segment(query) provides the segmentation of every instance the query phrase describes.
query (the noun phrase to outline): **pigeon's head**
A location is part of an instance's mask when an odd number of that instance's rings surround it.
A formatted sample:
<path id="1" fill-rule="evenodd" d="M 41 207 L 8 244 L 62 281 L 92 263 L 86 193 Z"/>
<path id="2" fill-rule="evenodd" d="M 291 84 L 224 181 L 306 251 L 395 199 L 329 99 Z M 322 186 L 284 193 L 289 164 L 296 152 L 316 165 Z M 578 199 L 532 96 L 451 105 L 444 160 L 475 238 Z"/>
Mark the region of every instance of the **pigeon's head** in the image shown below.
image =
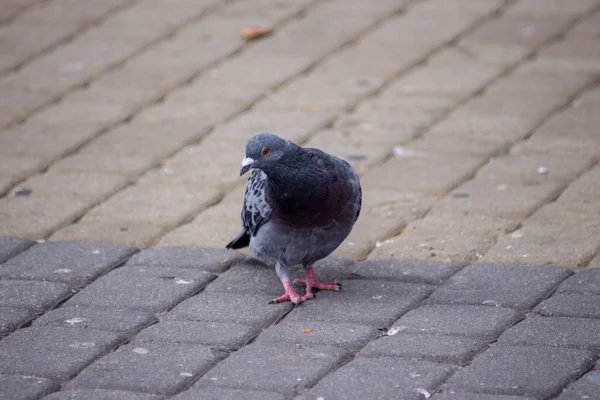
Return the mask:
<path id="1" fill-rule="evenodd" d="M 301 148 L 289 141 L 270 133 L 262 133 L 249 139 L 246 144 L 245 157 L 242 162 L 241 175 L 245 174 L 250 169 L 255 168 L 267 173 L 271 170 L 279 165 L 282 158 L 293 154 Z"/>

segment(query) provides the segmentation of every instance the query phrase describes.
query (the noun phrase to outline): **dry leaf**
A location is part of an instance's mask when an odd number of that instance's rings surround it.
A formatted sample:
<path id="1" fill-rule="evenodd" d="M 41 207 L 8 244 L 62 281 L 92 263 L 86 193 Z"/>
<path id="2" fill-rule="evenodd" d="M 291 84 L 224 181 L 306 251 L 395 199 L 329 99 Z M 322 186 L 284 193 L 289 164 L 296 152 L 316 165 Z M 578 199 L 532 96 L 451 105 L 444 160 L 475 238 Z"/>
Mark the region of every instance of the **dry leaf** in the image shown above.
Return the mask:
<path id="1" fill-rule="evenodd" d="M 313 329 L 311 328 L 304 328 L 302 331 L 302 333 L 309 333 L 313 331 Z"/>
<path id="2" fill-rule="evenodd" d="M 262 27 L 249 27 L 251 28 L 246 28 L 242 29 L 241 34 L 242 38 L 249 41 L 250 40 L 254 40 L 262 37 L 267 35 L 271 33 L 271 29 L 270 28 Z"/>

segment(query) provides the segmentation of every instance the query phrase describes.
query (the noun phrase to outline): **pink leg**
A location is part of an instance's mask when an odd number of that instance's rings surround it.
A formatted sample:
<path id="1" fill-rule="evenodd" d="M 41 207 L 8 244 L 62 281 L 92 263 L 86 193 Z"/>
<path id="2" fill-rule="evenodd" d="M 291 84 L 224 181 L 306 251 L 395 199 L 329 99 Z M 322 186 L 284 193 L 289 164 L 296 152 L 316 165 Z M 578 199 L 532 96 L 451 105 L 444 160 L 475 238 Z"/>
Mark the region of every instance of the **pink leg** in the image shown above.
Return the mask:
<path id="1" fill-rule="evenodd" d="M 305 271 L 305 279 L 296 279 L 295 282 L 299 283 L 303 283 L 306 287 L 306 294 L 302 297 L 312 298 L 312 289 L 315 288 L 322 290 L 328 290 L 339 291 L 341 287 L 340 283 L 333 282 L 325 283 L 317 281 L 315 276 L 313 267 L 308 267 Z"/>
<path id="2" fill-rule="evenodd" d="M 295 305 L 297 305 L 303 301 L 305 296 L 298 296 L 293 289 L 289 280 L 283 280 L 282 278 L 282 282 L 285 289 L 285 294 L 271 301 L 270 303 L 279 303 L 289 301 Z"/>

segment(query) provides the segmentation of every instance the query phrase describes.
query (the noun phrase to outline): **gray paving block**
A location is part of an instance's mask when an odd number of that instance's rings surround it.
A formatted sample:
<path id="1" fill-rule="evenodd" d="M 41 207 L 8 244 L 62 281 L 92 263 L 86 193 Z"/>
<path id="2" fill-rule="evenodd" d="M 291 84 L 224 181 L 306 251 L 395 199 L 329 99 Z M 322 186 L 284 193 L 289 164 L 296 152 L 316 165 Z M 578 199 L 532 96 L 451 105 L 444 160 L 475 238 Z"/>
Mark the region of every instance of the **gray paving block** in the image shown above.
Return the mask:
<path id="1" fill-rule="evenodd" d="M 542 345 L 558 347 L 569 347 L 580 348 L 594 351 L 600 356 L 600 319 L 577 318 L 565 317 L 545 317 L 535 316 L 526 319 L 503 333 L 498 340 L 501 343 L 518 345 L 522 344 L 535 345 Z"/>
<path id="2" fill-rule="evenodd" d="M 274 269 L 258 262 L 252 259 L 247 260 L 232 267 L 221 275 L 206 288 L 206 292 L 212 292 L 229 293 L 237 295 L 242 294 L 268 294 L 272 299 L 281 295 L 284 293 L 284 288 Z M 299 272 L 294 269 L 295 275 Z M 299 293 L 304 293 L 304 291 L 299 291 Z M 297 289 L 302 286 L 296 286 Z"/>
<path id="3" fill-rule="evenodd" d="M 322 379 L 309 393 L 311 398 L 359 399 L 375 399 L 400 398 L 404 400 L 420 400 L 428 397 L 435 392 L 439 385 L 447 379 L 453 371 L 453 367 L 428 362 L 387 357 L 379 358 L 357 358 Z"/>
<path id="4" fill-rule="evenodd" d="M 172 398 L 172 400 L 238 400 L 242 399 L 247 400 L 286 400 L 287 397 L 279 393 L 271 392 L 228 389 L 215 388 L 192 388 Z"/>
<path id="5" fill-rule="evenodd" d="M 150 394 L 127 391 L 100 389 L 76 389 L 72 390 L 66 390 L 53 393 L 43 398 L 43 400 L 160 400 L 164 397 Z"/>
<path id="6" fill-rule="evenodd" d="M 0 341 L 0 373 L 31 375 L 59 380 L 65 380 L 75 375 L 87 365 L 119 344 L 122 340 L 119 334 L 111 332 L 88 329 L 72 329 L 56 327 L 32 327 L 18 330 Z M 43 360 L 51 360 L 51 362 L 40 362 Z"/>
<path id="7" fill-rule="evenodd" d="M 564 293 L 555 295 L 541 302 L 534 310 L 535 313 L 545 316 L 558 316 L 571 317 L 594 318 L 600 319 L 600 295 L 571 293 Z"/>
<path id="8" fill-rule="evenodd" d="M 446 335 L 456 335 L 472 337 L 478 337 L 485 340 L 493 340 L 516 322 L 523 318 L 523 314 L 516 310 L 504 308 L 467 305 L 424 305 L 407 313 L 394 324 L 394 328 L 404 333 L 420 333 Z"/>
<path id="9" fill-rule="evenodd" d="M 217 322 L 230 322 L 258 327 L 267 327 L 279 319 L 288 312 L 292 307 L 291 303 L 269 304 L 273 296 L 265 295 L 236 295 L 217 293 L 210 293 L 204 292 L 183 302 L 166 315 L 164 319 L 175 320 L 208 321 Z"/>
<path id="10" fill-rule="evenodd" d="M 358 350 L 363 347 L 370 341 L 376 338 L 381 332 L 372 327 L 349 323 L 311 322 L 290 322 L 283 320 L 283 321 L 269 328 L 261 333 L 256 340 L 256 342 L 265 344 L 272 343 L 280 343 L 297 344 L 313 346 L 318 345 L 324 345 L 340 347 L 350 350 Z"/>
<path id="11" fill-rule="evenodd" d="M 473 393 L 451 392 L 435 394 L 430 400 L 536 400 L 530 397 L 498 395 L 480 394 Z"/>
<path id="12" fill-rule="evenodd" d="M 579 271 L 562 283 L 556 291 L 558 293 L 572 293 L 589 294 L 600 295 L 600 268 L 592 268 Z"/>
<path id="13" fill-rule="evenodd" d="M 345 257 L 331 255 L 317 262 L 314 266 L 315 275 L 319 280 L 324 282 L 331 281 L 338 281 L 344 279 L 349 279 L 351 274 L 350 270 L 352 265 L 356 264 L 356 262 Z M 300 267 L 297 272 L 297 277 L 303 277 L 304 273 Z"/>
<path id="14" fill-rule="evenodd" d="M 429 303 L 446 304 L 475 304 L 522 309 L 531 309 L 557 287 L 559 283 L 570 275 L 571 271 L 566 268 L 543 265 L 528 265 L 493 263 L 467 266 L 453 276 L 441 287 L 432 294 L 428 300 Z"/>
<path id="15" fill-rule="evenodd" d="M 359 354 L 359 356 L 368 357 L 378 357 L 385 356 L 410 358 L 448 364 L 464 365 L 469 362 L 472 358 L 486 347 L 486 342 L 472 338 L 452 336 L 409 334 L 396 333 L 381 337 L 367 345 Z"/>
<path id="16" fill-rule="evenodd" d="M 374 260 L 367 260 L 351 265 L 348 269 L 348 273 L 353 275 L 349 277 L 371 279 L 389 279 L 415 283 L 421 283 L 439 285 L 445 281 L 460 270 L 460 266 L 450 263 L 446 263 L 434 261 L 410 260 L 386 259 L 378 259 Z"/>
<path id="17" fill-rule="evenodd" d="M 253 344 L 243 348 L 230 356 L 211 370 L 199 380 L 196 387 L 216 387 L 238 389 L 273 391 L 288 394 L 312 385 L 343 362 L 348 355 L 346 351 L 339 348 L 320 346 L 313 347 L 281 344 L 271 344 L 267 345 Z"/>
<path id="18" fill-rule="evenodd" d="M 390 325 L 402 315 L 422 301 L 432 290 L 433 286 L 399 282 L 394 282 L 378 280 L 347 280 L 342 282 L 343 287 L 341 291 L 337 292 L 322 291 L 317 294 L 317 299 L 308 301 L 296 308 L 286 317 L 286 321 L 294 322 L 305 321 L 340 322 L 345 323 L 349 322 L 376 327 L 386 327 Z"/>
<path id="19" fill-rule="evenodd" d="M 158 321 L 155 315 L 146 312 L 140 311 L 113 309 L 104 309 L 84 307 L 62 307 L 51 311 L 43 315 L 33 322 L 32 326 L 56 326 L 70 328 L 88 328 L 119 332 L 124 333 L 126 336 L 131 337 L 144 328 Z"/>
<path id="20" fill-rule="evenodd" d="M 569 386 L 556 400 L 576 400 L 587 399 L 591 400 L 600 398 L 600 371 L 596 370 L 587 373 Z"/>
<path id="21" fill-rule="evenodd" d="M 25 250 L 34 244 L 34 242 L 24 238 L 5 236 L 0 236 L 0 264 L 13 257 L 21 252 Z"/>
<path id="22" fill-rule="evenodd" d="M 132 344 L 121 347 L 114 352 L 107 355 L 85 369 L 76 377 L 64 386 L 68 388 L 109 389 L 135 391 L 163 395 L 172 395 L 182 390 L 189 385 L 192 381 L 205 372 L 217 362 L 219 358 L 211 349 L 200 345 L 156 343 L 149 343 L 141 345 Z"/>
<path id="23" fill-rule="evenodd" d="M 9 375 L 0 374 L 0 399 L 7 400 L 36 400 L 51 392 L 59 390 L 60 386 L 58 382 L 43 378 L 31 376 Z"/>
<path id="24" fill-rule="evenodd" d="M 84 286 L 100 275 L 105 273 L 122 263 L 132 254 L 138 250 L 134 247 L 113 243 L 74 241 L 58 241 L 39 244 L 7 261 L 0 270 L 0 277 L 19 279 L 52 281 L 65 283 L 72 288 L 79 288 Z"/>
<path id="25" fill-rule="evenodd" d="M 35 317 L 36 314 L 32 311 L 28 309 L 22 308 L 18 308 L 6 307 L 0 306 L 0 337 L 1 337 L 17 329 L 24 324 L 28 322 Z"/>
<path id="26" fill-rule="evenodd" d="M 119 268 L 98 279 L 71 298 L 65 305 L 70 306 L 84 306 L 110 308 L 127 308 L 158 313 L 166 311 L 173 307 L 180 302 L 198 292 L 215 277 L 206 271 L 188 268 L 168 267 L 154 267 L 132 266 Z"/>
<path id="27" fill-rule="evenodd" d="M 4 306 L 18 308 L 24 308 L 39 312 L 52 308 L 65 299 L 72 295 L 72 292 L 65 284 L 53 282 L 46 282 L 4 279 L 0 279 L 0 303 Z"/>
<path id="28" fill-rule="evenodd" d="M 134 343 L 161 342 L 172 343 L 201 344 L 210 347 L 222 348 L 232 350 L 240 348 L 254 338 L 258 333 L 258 329 L 244 325 L 232 323 L 199 321 L 188 321 L 164 320 L 159 323 L 143 330 L 134 339 Z"/>
<path id="29" fill-rule="evenodd" d="M 536 398 L 548 398 L 556 395 L 571 381 L 592 367 L 595 360 L 594 354 L 585 350 L 560 348 L 545 346 L 496 346 L 482 353 L 468 366 L 456 372 L 444 386 L 444 389 L 469 392 L 495 394 L 530 396 Z"/>
<path id="30" fill-rule="evenodd" d="M 148 266 L 169 267 L 196 268 L 215 273 L 223 272 L 233 265 L 243 260 L 245 256 L 233 250 L 205 248 L 157 246 L 143 250 L 132 257 L 127 263 L 127 265 L 141 265 Z"/>

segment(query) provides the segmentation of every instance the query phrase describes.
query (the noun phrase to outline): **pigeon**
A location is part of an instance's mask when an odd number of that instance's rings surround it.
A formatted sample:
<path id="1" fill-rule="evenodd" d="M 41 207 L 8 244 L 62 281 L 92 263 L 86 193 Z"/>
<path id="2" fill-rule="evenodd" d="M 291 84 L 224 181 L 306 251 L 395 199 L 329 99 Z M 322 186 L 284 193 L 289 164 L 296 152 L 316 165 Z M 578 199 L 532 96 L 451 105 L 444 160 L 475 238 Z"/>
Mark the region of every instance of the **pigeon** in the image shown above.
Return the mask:
<path id="1" fill-rule="evenodd" d="M 241 214 L 242 230 L 225 248 L 237 249 L 249 246 L 252 256 L 267 265 L 273 266 L 284 287 L 285 294 L 275 299 L 271 303 L 290 302 L 297 305 L 313 297 L 312 289 L 339 291 L 342 285 L 335 282 L 324 283 L 317 280 L 313 268 L 314 263 L 330 255 L 349 234 L 360 213 L 362 198 L 362 193 L 358 175 L 346 161 L 315 148 L 304 148 L 270 133 L 262 133 L 249 139 L 246 145 L 240 176 L 253 169 L 247 185 Z M 304 267 L 305 278 L 293 281 L 306 285 L 305 295 L 299 295 L 295 292 L 290 281 L 289 267 L 300 264 Z"/>

